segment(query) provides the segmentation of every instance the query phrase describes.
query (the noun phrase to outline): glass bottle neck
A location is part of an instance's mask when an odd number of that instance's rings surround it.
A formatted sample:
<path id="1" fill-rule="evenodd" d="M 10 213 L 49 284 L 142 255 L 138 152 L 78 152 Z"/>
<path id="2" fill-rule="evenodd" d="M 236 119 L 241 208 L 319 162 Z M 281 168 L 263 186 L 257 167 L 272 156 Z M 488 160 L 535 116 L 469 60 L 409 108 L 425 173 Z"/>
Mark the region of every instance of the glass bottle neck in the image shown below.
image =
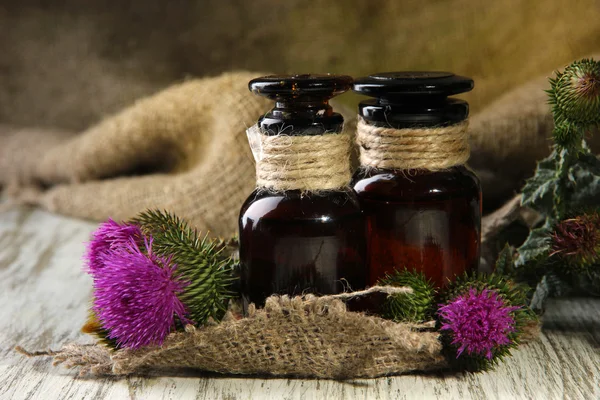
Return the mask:
<path id="1" fill-rule="evenodd" d="M 258 122 L 262 132 L 268 135 L 275 135 L 283 133 L 290 135 L 319 135 L 329 132 L 341 132 L 343 125 L 343 117 L 338 113 L 333 112 L 332 108 L 326 100 L 305 98 L 303 99 L 296 99 L 291 102 L 282 101 L 278 100 L 274 108 L 260 118 Z"/>

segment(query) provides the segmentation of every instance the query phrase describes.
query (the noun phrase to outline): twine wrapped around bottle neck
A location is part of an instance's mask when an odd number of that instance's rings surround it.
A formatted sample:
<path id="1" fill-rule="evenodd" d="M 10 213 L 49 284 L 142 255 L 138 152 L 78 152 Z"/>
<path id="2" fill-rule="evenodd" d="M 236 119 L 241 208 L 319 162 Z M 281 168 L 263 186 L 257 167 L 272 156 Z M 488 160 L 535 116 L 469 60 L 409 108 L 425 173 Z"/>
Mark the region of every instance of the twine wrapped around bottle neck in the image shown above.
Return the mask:
<path id="1" fill-rule="evenodd" d="M 351 176 L 349 155 L 351 147 L 351 139 L 349 134 L 344 131 L 340 133 L 326 133 L 322 135 L 290 135 L 282 134 L 271 136 L 262 133 L 257 124 L 247 130 L 249 140 L 256 162 L 256 170 L 257 186 L 275 191 L 296 190 L 316 192 L 324 190 L 340 189 L 348 186 Z"/>
<path id="2" fill-rule="evenodd" d="M 469 158 L 470 152 L 468 130 L 468 121 L 444 127 L 395 129 L 370 125 L 364 119 L 359 118 L 357 129 L 357 143 L 360 149 L 360 161 L 362 166 L 386 169 L 397 169 L 401 170 L 422 169 L 433 171 L 437 171 L 464 164 Z"/>

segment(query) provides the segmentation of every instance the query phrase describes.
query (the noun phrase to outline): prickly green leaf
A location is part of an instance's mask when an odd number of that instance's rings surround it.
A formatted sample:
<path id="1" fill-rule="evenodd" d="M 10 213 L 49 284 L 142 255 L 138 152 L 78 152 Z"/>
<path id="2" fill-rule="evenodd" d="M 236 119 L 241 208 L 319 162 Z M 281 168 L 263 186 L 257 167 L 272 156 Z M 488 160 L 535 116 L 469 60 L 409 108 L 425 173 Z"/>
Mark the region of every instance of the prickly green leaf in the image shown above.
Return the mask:
<path id="1" fill-rule="evenodd" d="M 507 243 L 499 254 L 499 255 L 495 265 L 494 273 L 502 275 L 512 275 L 515 268 L 513 255 L 515 249 Z"/>
<path id="2" fill-rule="evenodd" d="M 543 227 L 531 230 L 530 234 L 522 246 L 518 248 L 519 255 L 515 263 L 515 267 L 522 267 L 530 263 L 538 264 L 547 258 L 550 251 L 550 228 L 548 224 Z"/>
<path id="3" fill-rule="evenodd" d="M 554 206 L 554 194 L 559 183 L 557 172 L 558 164 L 561 156 L 554 150 L 549 156 L 538 163 L 535 174 L 532 178 L 528 179 L 522 191 L 522 205 L 530 207 L 546 215 L 552 214 Z"/>
<path id="4" fill-rule="evenodd" d="M 547 280 L 546 275 L 544 275 L 537 285 L 535 289 L 532 297 L 530 301 L 529 307 L 534 311 L 541 314 L 544 310 L 544 306 L 547 299 L 550 295 L 550 289 Z"/>
<path id="5" fill-rule="evenodd" d="M 570 208 L 582 208 L 590 206 L 597 206 L 600 202 L 600 160 L 588 150 L 578 155 L 578 161 L 569 169 L 569 177 L 572 193 L 569 199 L 569 204 Z"/>
<path id="6" fill-rule="evenodd" d="M 544 312 L 544 305 L 547 299 L 551 297 L 558 297 L 567 295 L 573 291 L 573 287 L 568 281 L 552 272 L 549 272 L 544 275 L 536 287 L 533 294 L 529 307 L 533 310 L 539 313 Z"/>

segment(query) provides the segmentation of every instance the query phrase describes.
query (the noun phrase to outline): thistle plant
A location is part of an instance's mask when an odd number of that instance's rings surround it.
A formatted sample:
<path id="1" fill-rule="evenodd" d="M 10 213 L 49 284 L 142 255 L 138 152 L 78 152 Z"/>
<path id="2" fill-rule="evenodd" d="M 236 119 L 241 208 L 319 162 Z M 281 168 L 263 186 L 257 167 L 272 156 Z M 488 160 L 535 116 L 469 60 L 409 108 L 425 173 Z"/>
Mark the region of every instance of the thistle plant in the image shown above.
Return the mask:
<path id="1" fill-rule="evenodd" d="M 439 307 L 437 311 L 438 326 L 441 332 L 441 339 L 448 362 L 457 370 L 475 371 L 488 370 L 510 354 L 511 350 L 519 344 L 519 337 L 526 325 L 536 319 L 535 315 L 526 305 L 526 288 L 498 274 L 466 274 L 460 276 L 441 291 Z"/>
<path id="2" fill-rule="evenodd" d="M 396 270 L 378 282 L 379 285 L 385 285 L 403 287 L 409 287 L 413 289 L 413 293 L 401 293 L 389 296 L 386 300 L 382 308 L 382 316 L 387 319 L 390 319 L 396 322 L 412 322 L 417 323 L 431 320 L 435 312 L 435 301 L 436 291 L 431 281 L 426 278 L 423 273 L 414 272 L 406 269 L 401 271 Z"/>
<path id="3" fill-rule="evenodd" d="M 234 295 L 229 286 L 233 283 L 233 259 L 224 254 L 227 242 L 202 237 L 182 220 L 168 213 L 157 211 L 146 211 L 130 222 L 120 223 L 110 220 L 102 224 L 93 234 L 85 256 L 87 272 L 93 277 L 94 297 L 90 315 L 83 331 L 97 336 L 101 343 L 117 348 L 121 347 L 136 348 L 149 345 L 160 345 L 169 333 L 188 324 L 202 325 L 210 319 L 219 320 L 225 313 L 228 301 Z"/>
<path id="4" fill-rule="evenodd" d="M 581 265 L 595 263 L 598 257 L 598 248 L 594 243 L 596 231 L 590 228 L 590 219 L 581 215 L 569 216 L 572 210 L 587 209 L 597 205 L 600 194 L 600 161 L 590 150 L 584 139 L 600 122 L 600 63 L 589 58 L 572 63 L 550 81 L 549 100 L 555 125 L 552 136 L 554 142 L 552 154 L 539 162 L 534 176 L 526 182 L 522 195 L 522 205 L 531 207 L 545 216 L 545 223 L 540 227 L 532 230 L 526 241 L 518 250 L 519 256 L 516 262 L 518 273 L 532 284 L 539 282 L 536 292 L 544 295 L 538 298 L 535 307 L 541 310 L 546 296 L 561 290 L 561 279 L 554 274 L 558 265 L 574 271 L 580 269 Z M 585 249 L 573 250 L 578 246 L 584 245 Z M 555 282 L 555 286 L 548 283 Z"/>

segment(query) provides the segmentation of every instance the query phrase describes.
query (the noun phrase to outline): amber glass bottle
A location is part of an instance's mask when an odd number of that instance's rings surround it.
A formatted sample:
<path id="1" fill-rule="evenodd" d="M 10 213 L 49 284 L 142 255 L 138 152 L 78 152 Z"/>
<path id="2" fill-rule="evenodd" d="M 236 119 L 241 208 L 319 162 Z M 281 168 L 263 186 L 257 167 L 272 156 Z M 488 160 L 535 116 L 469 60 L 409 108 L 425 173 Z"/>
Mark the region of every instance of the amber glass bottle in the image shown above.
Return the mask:
<path id="1" fill-rule="evenodd" d="M 458 274 L 477 269 L 480 255 L 481 197 L 480 183 L 476 175 L 463 165 L 452 166 L 435 172 L 424 168 L 409 170 L 372 168 L 363 164 L 355 173 L 352 184 L 359 198 L 367 222 L 369 284 L 373 284 L 380 278 L 396 269 L 406 268 L 421 271 L 440 287 Z M 359 105 L 359 117 L 366 126 L 384 127 L 393 129 L 432 128 L 446 127 L 462 123 L 467 119 L 469 108 L 465 101 L 449 98 L 448 96 L 472 90 L 473 80 L 449 73 L 433 72 L 406 72 L 378 74 L 356 80 L 353 88 L 355 92 L 375 98 L 363 101 Z"/>
<path id="2" fill-rule="evenodd" d="M 349 187 L 349 159 L 347 181 L 338 189 L 322 190 L 310 192 L 301 189 L 280 191 L 258 186 L 241 207 L 239 228 L 242 297 L 246 307 L 250 301 L 261 307 L 270 294 L 296 295 L 305 293 L 328 294 L 340 292 L 349 286 L 353 289 L 362 289 L 366 284 L 364 223 L 356 194 Z M 333 111 L 327 100 L 350 89 L 352 78 L 345 76 L 323 75 L 296 75 L 292 76 L 271 76 L 254 79 L 248 85 L 252 92 L 275 100 L 276 106 L 257 121 L 262 135 L 270 136 L 283 134 L 291 136 L 308 135 L 341 134 L 344 117 Z"/>

